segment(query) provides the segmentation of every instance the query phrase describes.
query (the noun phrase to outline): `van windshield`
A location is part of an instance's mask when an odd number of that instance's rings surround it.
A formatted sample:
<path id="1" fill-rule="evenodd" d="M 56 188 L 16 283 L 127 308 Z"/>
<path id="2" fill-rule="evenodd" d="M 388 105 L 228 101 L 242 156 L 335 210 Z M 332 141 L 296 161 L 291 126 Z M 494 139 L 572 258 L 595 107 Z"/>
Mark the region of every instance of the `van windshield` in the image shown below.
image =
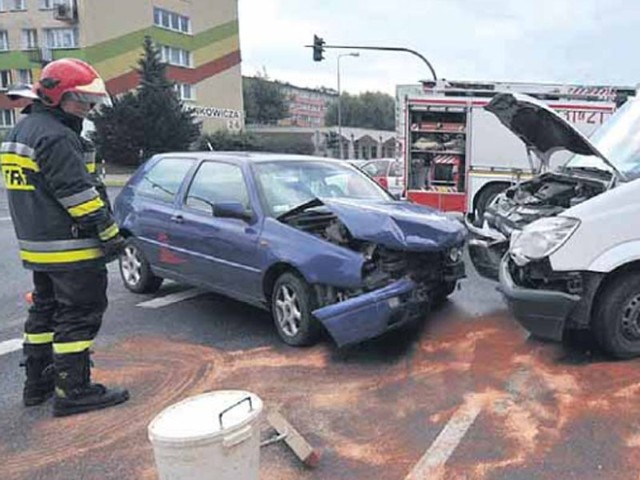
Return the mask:
<path id="1" fill-rule="evenodd" d="M 590 141 L 617 169 L 630 179 L 640 178 L 640 98 L 629 100 L 603 125 L 591 136 Z M 611 172 L 611 168 L 598 157 L 576 154 L 565 164 L 565 168 L 595 168 Z"/>

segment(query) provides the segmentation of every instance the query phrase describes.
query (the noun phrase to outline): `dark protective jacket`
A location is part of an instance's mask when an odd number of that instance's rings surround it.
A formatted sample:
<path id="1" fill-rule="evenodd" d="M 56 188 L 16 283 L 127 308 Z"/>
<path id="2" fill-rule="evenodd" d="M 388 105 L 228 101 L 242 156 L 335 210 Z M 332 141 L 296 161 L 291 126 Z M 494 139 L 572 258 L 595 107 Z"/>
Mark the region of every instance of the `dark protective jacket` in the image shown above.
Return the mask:
<path id="1" fill-rule="evenodd" d="M 79 135 L 82 125 L 81 119 L 69 115 L 57 108 L 50 108 L 35 102 L 30 111 L 10 132 L 0 147 L 0 162 L 7 191 L 10 211 L 19 244 L 21 257 L 25 267 L 33 270 L 44 271 L 64 270 L 104 265 L 104 254 L 101 245 L 118 235 L 119 229 L 112 216 L 105 189 L 95 174 L 95 155 Z"/>

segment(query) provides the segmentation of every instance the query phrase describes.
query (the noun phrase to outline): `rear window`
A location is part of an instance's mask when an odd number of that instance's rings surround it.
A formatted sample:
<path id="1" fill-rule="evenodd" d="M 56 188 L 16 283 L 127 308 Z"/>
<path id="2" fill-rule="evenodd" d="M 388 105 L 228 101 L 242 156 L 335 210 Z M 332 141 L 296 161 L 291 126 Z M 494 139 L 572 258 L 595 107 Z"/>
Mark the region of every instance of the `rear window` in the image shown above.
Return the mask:
<path id="1" fill-rule="evenodd" d="M 138 186 L 136 191 L 141 194 L 160 200 L 172 203 L 186 175 L 196 161 L 192 159 L 174 158 L 166 158 L 157 162 L 142 178 Z"/>

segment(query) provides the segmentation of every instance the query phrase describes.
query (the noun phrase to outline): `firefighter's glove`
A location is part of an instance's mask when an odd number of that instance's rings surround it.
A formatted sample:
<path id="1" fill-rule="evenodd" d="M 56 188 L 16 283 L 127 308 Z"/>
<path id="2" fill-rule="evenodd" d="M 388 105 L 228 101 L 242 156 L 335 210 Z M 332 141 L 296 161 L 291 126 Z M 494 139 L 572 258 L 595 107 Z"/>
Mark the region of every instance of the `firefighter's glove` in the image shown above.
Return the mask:
<path id="1" fill-rule="evenodd" d="M 126 245 L 126 241 L 124 237 L 119 234 L 107 241 L 102 243 L 103 252 L 107 263 L 117 260 L 124 251 Z"/>

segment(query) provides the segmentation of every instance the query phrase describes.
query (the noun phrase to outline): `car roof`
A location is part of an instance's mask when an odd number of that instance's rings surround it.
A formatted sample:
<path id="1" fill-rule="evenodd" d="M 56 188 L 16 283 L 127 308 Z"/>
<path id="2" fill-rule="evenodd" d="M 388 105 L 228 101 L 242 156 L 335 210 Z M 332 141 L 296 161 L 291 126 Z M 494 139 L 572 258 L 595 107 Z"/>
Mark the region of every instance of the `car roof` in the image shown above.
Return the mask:
<path id="1" fill-rule="evenodd" d="M 196 151 L 192 152 L 169 152 L 156 155 L 159 157 L 184 158 L 192 158 L 196 157 L 203 160 L 220 160 L 231 161 L 241 164 L 250 164 L 270 162 L 301 161 L 319 161 L 344 164 L 348 162 L 333 158 L 325 157 L 291 154 L 258 152 L 234 151 L 222 152 L 218 151 L 214 152 L 208 151 Z"/>

